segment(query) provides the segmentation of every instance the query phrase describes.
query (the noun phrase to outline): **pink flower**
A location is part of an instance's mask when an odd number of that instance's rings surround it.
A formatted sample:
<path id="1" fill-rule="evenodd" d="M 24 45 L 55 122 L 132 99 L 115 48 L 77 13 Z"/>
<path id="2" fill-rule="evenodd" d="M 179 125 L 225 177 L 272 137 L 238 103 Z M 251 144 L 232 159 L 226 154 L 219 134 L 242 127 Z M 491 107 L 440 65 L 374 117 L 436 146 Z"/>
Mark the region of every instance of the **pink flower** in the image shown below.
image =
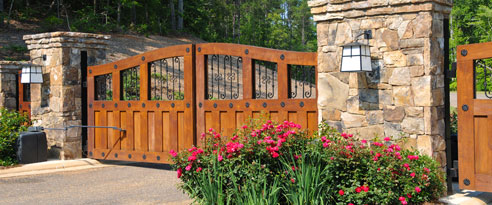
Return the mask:
<path id="1" fill-rule="evenodd" d="M 224 159 L 223 158 L 219 153 L 218 157 L 218 161 L 220 162 Z"/>
<path id="2" fill-rule="evenodd" d="M 346 205 L 355 205 L 353 203 L 349 203 Z"/>
<path id="3" fill-rule="evenodd" d="M 378 161 L 378 157 L 373 157 L 373 161 Z"/>
<path id="4" fill-rule="evenodd" d="M 279 157 L 279 154 L 276 152 L 272 152 L 271 154 L 273 158 L 275 158 Z"/>
<path id="5" fill-rule="evenodd" d="M 179 168 L 177 170 L 177 178 L 180 178 L 182 175 L 182 170 L 183 169 Z"/>
<path id="6" fill-rule="evenodd" d="M 346 139 L 348 138 L 347 133 L 342 133 L 341 136 Z"/>
<path id="7" fill-rule="evenodd" d="M 351 150 L 353 148 L 350 146 L 346 146 L 344 147 L 348 150 Z"/>
<path id="8" fill-rule="evenodd" d="M 245 129 L 249 128 L 245 125 L 241 127 L 243 128 L 241 129 Z"/>
<path id="9" fill-rule="evenodd" d="M 267 124 L 271 124 L 273 122 L 271 120 L 267 120 Z"/>
<path id="10" fill-rule="evenodd" d="M 413 160 L 418 160 L 419 158 L 419 156 L 417 155 L 408 155 L 408 157 L 407 155 L 408 159 Z"/>
<path id="11" fill-rule="evenodd" d="M 186 171 L 190 171 L 191 169 L 191 164 L 190 164 L 186 166 L 185 169 Z"/>
<path id="12" fill-rule="evenodd" d="M 348 134 L 348 137 L 353 137 L 353 134 Z"/>
<path id="13" fill-rule="evenodd" d="M 369 190 L 369 186 L 362 186 L 362 188 L 364 192 L 368 192 Z"/>
<path id="14" fill-rule="evenodd" d="M 407 195 L 407 196 L 409 199 L 413 197 L 412 196 L 409 192 Z"/>
<path id="15" fill-rule="evenodd" d="M 192 155 L 193 156 L 189 156 L 188 159 L 189 162 L 195 161 L 197 158 L 196 156 Z"/>
<path id="16" fill-rule="evenodd" d="M 295 168 L 297 167 L 293 166 L 290 168 L 294 171 L 297 169 Z"/>
<path id="17" fill-rule="evenodd" d="M 177 153 L 173 150 L 169 150 L 171 151 L 169 152 L 172 156 L 173 157 L 177 157 Z"/>
<path id="18" fill-rule="evenodd" d="M 361 143 L 366 144 L 367 142 L 367 140 L 361 140 Z"/>
<path id="19" fill-rule="evenodd" d="M 338 192 L 340 196 L 343 196 L 344 195 L 344 191 L 343 190 L 339 190 L 339 192 Z"/>
<path id="20" fill-rule="evenodd" d="M 293 178 L 292 178 L 289 180 L 293 183 L 295 183 L 295 179 Z"/>
<path id="21" fill-rule="evenodd" d="M 329 146 L 329 143 L 325 142 L 324 144 L 323 142 L 323 147 L 325 148 Z"/>
<path id="22" fill-rule="evenodd" d="M 356 193 L 359 193 L 363 190 L 359 187 L 358 187 L 355 189 Z"/>
<path id="23" fill-rule="evenodd" d="M 413 178 L 414 178 L 416 174 L 413 172 L 409 175 Z"/>
<path id="24" fill-rule="evenodd" d="M 201 133 L 201 137 L 202 139 L 205 138 L 206 134 L 205 133 Z"/>
<path id="25" fill-rule="evenodd" d="M 405 163 L 403 166 L 406 168 L 409 168 L 409 164 Z"/>
<path id="26" fill-rule="evenodd" d="M 418 193 L 421 192 L 421 188 L 417 187 L 415 187 L 415 191 Z"/>
<path id="27" fill-rule="evenodd" d="M 212 132 L 215 130 L 213 128 L 208 128 L 210 129 L 207 131 Z"/>
<path id="28" fill-rule="evenodd" d="M 257 133 L 256 132 L 252 132 L 251 135 L 252 137 L 256 137 L 257 135 Z"/>
<path id="29" fill-rule="evenodd" d="M 196 172 L 200 172 L 202 169 L 203 168 L 199 167 L 196 169 Z"/>
<path id="30" fill-rule="evenodd" d="M 302 155 L 294 155 L 295 160 L 299 159 Z"/>
<path id="31" fill-rule="evenodd" d="M 233 141 L 237 139 L 239 137 L 236 135 L 232 137 L 231 140 Z"/>
<path id="32" fill-rule="evenodd" d="M 403 205 L 407 205 L 409 203 L 406 201 L 401 201 L 401 204 Z"/>
<path id="33" fill-rule="evenodd" d="M 399 197 L 399 201 L 405 201 L 406 200 L 405 197 L 401 196 Z"/>
<path id="34" fill-rule="evenodd" d="M 428 174 L 430 171 L 430 169 L 426 168 L 423 168 L 425 172 L 426 171 Z"/>
<path id="35" fill-rule="evenodd" d="M 387 142 L 391 140 L 389 137 L 385 137 L 384 140 L 384 141 L 388 141 Z"/>
<path id="36" fill-rule="evenodd" d="M 330 157 L 331 160 L 334 160 L 334 157 Z"/>

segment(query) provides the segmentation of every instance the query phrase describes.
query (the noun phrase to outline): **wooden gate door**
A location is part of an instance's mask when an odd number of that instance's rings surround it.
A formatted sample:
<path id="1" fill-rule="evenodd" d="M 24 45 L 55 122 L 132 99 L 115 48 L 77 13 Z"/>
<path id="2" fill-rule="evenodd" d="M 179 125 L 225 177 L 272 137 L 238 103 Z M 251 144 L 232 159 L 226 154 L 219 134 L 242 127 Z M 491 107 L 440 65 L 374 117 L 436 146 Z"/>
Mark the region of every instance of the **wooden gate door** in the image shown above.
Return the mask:
<path id="1" fill-rule="evenodd" d="M 88 153 L 90 157 L 98 159 L 151 162 L 158 163 L 170 163 L 169 150 L 179 150 L 190 147 L 194 144 L 195 131 L 194 126 L 194 90 L 195 84 L 194 73 L 193 44 L 163 48 L 115 62 L 96 66 L 88 67 L 88 124 L 94 126 L 113 126 L 123 128 L 125 132 L 104 128 L 88 129 Z"/>
<path id="2" fill-rule="evenodd" d="M 459 163 L 459 172 L 460 188 L 488 192 L 492 192 L 492 88 L 492 42 L 490 43 L 474 44 L 458 46 L 457 52 L 458 110 L 458 141 Z M 485 92 L 479 90 L 485 89 Z"/>
<path id="3" fill-rule="evenodd" d="M 317 130 L 317 96 L 316 87 L 317 74 L 316 70 L 317 60 L 317 53 L 308 53 L 277 50 L 243 45 L 220 43 L 196 44 L 196 57 L 197 87 L 196 91 L 197 103 L 197 135 L 201 134 L 209 128 L 213 128 L 230 137 L 234 130 L 240 127 L 248 117 L 257 117 L 263 111 L 270 114 L 272 119 L 279 122 L 286 120 L 293 121 L 301 124 L 303 128 L 308 128 L 312 130 Z"/>
<path id="4" fill-rule="evenodd" d="M 30 84 L 25 84 L 21 83 L 21 72 L 20 70 L 18 76 L 17 74 L 18 100 L 18 107 L 19 113 L 27 115 L 30 119 L 31 113 L 31 108 L 30 103 L 31 99 Z"/>

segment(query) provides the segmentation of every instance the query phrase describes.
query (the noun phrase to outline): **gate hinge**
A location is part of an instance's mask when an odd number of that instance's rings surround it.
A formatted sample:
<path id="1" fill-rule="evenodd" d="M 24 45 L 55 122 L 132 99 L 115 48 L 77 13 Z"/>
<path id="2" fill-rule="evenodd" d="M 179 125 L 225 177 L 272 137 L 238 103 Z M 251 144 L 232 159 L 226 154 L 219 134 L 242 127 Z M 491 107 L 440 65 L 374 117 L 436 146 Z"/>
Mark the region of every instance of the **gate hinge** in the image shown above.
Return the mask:
<path id="1" fill-rule="evenodd" d="M 453 62 L 450 71 L 448 68 L 447 73 L 447 77 L 450 78 L 456 78 L 457 67 L 457 63 L 455 62 Z"/>

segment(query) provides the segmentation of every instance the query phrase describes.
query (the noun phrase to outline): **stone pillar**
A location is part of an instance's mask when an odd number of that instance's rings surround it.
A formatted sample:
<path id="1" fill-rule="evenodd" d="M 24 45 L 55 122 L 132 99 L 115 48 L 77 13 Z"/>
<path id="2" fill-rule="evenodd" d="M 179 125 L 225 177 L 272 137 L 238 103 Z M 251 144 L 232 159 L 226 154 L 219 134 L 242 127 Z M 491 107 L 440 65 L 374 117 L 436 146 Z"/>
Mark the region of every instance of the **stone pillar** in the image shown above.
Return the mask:
<path id="1" fill-rule="evenodd" d="M 356 134 L 362 138 L 370 139 L 377 137 L 391 136 L 395 139 L 407 137 L 405 146 L 417 149 L 423 153 L 432 156 L 444 166 L 446 162 L 445 157 L 444 124 L 444 93 L 443 56 L 444 50 L 443 19 L 448 19 L 452 5 L 451 0 L 364 0 L 360 1 L 344 0 L 313 0 L 308 2 L 317 24 L 318 44 L 318 106 L 320 118 L 340 130 Z M 352 73 L 340 72 L 342 45 L 354 41 L 356 36 L 366 30 L 371 30 L 374 38 L 369 41 L 371 47 L 371 56 L 374 72 Z"/>
<path id="2" fill-rule="evenodd" d="M 107 41 L 111 36 L 94 34 L 71 32 L 54 32 L 31 35 L 26 35 L 23 37 L 30 52 L 31 59 L 38 58 L 32 63 L 43 65 L 43 84 L 33 84 L 31 88 L 31 117 L 34 122 L 34 126 L 42 126 L 48 128 L 60 128 L 72 125 L 82 125 L 82 108 L 81 53 L 83 51 L 87 52 L 88 66 L 93 65 L 104 64 L 107 46 Z M 80 158 L 82 155 L 82 145 L 81 128 L 74 128 L 67 131 L 47 131 L 48 144 L 50 157 L 62 159 L 67 159 Z M 45 61 L 38 57 L 43 55 L 47 57 Z"/>
<path id="3" fill-rule="evenodd" d="M 17 110 L 17 76 L 18 72 L 22 69 L 22 62 L 12 61 L 0 61 L 0 108 L 4 108 L 13 110 Z"/>

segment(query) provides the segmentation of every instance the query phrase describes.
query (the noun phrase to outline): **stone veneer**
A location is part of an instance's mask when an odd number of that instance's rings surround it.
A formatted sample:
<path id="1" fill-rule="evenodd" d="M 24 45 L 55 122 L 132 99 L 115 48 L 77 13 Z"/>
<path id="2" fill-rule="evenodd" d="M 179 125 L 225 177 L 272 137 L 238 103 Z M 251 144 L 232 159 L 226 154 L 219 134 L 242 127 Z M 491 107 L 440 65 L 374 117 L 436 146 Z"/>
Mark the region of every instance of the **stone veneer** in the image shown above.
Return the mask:
<path id="1" fill-rule="evenodd" d="M 13 110 L 17 109 L 17 76 L 18 72 L 22 69 L 22 63 L 26 63 L 28 62 L 8 61 L 0 61 L 0 107 L 9 109 Z"/>
<path id="2" fill-rule="evenodd" d="M 444 132 L 444 94 L 443 53 L 444 44 L 443 31 L 443 20 L 448 18 L 452 5 L 451 0 L 364 0 L 360 1 L 344 0 L 313 0 L 308 2 L 317 24 L 318 46 L 318 103 L 320 118 L 340 130 L 356 134 L 362 138 L 370 139 L 374 137 L 392 136 L 397 139 L 403 137 L 407 139 L 404 146 L 417 149 L 423 153 L 432 156 L 444 166 L 446 162 Z M 357 73 L 340 72 L 340 66 L 342 45 L 353 41 L 355 37 L 366 30 L 371 30 L 374 38 L 369 41 L 371 47 L 371 56 L 375 72 Z"/>
<path id="3" fill-rule="evenodd" d="M 82 121 L 81 64 L 81 51 L 87 51 L 88 66 L 93 65 L 103 64 L 106 56 L 107 41 L 111 36 L 94 34 L 71 32 L 53 32 L 31 35 L 26 35 L 23 37 L 30 52 L 31 60 L 46 54 L 47 58 L 45 62 L 41 58 L 35 59 L 33 63 L 43 65 L 43 84 L 33 84 L 31 88 L 31 117 L 34 122 L 34 126 L 41 126 L 49 128 L 60 128 L 72 125 L 81 125 Z M 48 140 L 49 156 L 61 159 L 70 159 L 82 157 L 82 128 L 75 128 L 67 131 L 46 131 Z"/>

